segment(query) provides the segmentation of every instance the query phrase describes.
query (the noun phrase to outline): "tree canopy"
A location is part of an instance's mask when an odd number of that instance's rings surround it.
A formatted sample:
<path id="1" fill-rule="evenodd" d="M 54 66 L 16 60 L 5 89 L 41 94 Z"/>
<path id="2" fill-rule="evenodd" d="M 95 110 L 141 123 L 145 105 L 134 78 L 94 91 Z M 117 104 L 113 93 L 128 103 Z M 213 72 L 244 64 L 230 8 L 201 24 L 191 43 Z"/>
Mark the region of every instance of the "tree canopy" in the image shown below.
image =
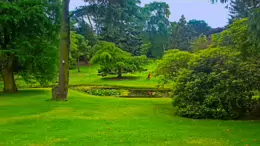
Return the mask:
<path id="1" fill-rule="evenodd" d="M 57 57 L 58 53 L 57 51 L 59 23 L 60 22 L 59 9 L 61 3 L 47 0 L 29 0 L 25 1 L 10 1 L 0 2 L 0 57 L 1 73 L 4 79 L 4 92 L 16 92 L 17 88 L 15 83 L 14 76 L 15 73 L 21 75 L 28 83 L 33 79 L 38 81 L 42 84 L 46 84 L 47 82 L 51 81 L 56 77 Z"/>

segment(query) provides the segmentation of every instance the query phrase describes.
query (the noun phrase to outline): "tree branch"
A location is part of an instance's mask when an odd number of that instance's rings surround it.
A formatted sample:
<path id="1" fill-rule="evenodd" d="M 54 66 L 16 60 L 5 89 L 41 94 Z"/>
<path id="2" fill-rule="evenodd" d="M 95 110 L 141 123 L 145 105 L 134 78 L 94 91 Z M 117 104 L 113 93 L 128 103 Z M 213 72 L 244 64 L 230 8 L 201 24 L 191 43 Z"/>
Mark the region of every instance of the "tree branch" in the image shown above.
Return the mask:
<path id="1" fill-rule="evenodd" d="M 83 7 L 82 9 L 78 9 L 72 12 L 70 12 L 72 13 L 68 16 L 71 17 L 76 14 L 78 14 L 84 10 Z"/>

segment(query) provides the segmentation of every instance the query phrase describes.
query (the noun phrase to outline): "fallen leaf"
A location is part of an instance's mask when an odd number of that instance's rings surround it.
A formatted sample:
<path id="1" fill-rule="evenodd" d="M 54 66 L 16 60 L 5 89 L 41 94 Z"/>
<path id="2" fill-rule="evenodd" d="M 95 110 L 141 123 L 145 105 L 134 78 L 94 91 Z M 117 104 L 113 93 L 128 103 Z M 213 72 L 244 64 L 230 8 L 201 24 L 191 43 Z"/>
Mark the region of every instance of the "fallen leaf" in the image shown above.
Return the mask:
<path id="1" fill-rule="evenodd" d="M 226 132 L 230 132 L 229 128 L 227 131 L 226 129 Z"/>

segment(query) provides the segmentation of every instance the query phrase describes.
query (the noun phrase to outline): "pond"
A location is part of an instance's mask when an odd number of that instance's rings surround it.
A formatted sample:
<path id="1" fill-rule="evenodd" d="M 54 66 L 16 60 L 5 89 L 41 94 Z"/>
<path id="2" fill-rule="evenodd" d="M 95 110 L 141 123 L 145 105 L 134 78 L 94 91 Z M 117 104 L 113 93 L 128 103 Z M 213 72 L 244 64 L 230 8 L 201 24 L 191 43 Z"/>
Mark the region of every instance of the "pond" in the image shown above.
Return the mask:
<path id="1" fill-rule="evenodd" d="M 112 96 L 126 98 L 164 98 L 171 97 L 171 90 L 167 89 L 128 89 L 122 88 L 104 87 L 95 87 L 86 86 L 82 87 L 73 87 L 72 89 L 87 93 L 88 94 L 98 96 Z"/>

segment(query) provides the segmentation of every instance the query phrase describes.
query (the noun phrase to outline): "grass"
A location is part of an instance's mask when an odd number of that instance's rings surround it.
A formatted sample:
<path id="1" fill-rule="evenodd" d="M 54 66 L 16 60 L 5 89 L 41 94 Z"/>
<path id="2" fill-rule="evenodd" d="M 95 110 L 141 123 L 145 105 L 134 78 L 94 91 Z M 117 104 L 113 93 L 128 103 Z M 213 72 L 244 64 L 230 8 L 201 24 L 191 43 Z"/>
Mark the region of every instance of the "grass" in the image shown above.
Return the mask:
<path id="1" fill-rule="evenodd" d="M 102 78 L 103 77 L 97 75 L 97 71 L 99 67 L 100 66 L 82 67 L 81 66 L 81 71 L 79 74 L 76 69 L 71 71 L 70 81 L 70 85 L 98 85 L 115 86 L 126 87 L 130 87 L 139 88 L 137 87 L 144 88 L 156 88 L 157 82 L 158 84 L 158 79 L 152 76 L 151 80 L 147 80 L 147 78 L 148 74 L 154 70 L 156 66 L 156 64 L 155 63 L 148 66 L 147 67 L 148 71 L 139 73 L 131 74 L 124 74 L 122 75 L 126 78 L 121 80 L 116 80 L 115 77 L 117 76 L 110 76 L 112 75 Z"/>
<path id="2" fill-rule="evenodd" d="M 64 145 L 68 146 L 93 145 L 101 146 L 112 145 L 116 145 L 157 146 L 171 145 L 182 146 L 247 146 L 245 145 L 255 146 L 260 145 L 260 122 L 254 121 L 231 121 L 209 120 L 194 120 L 176 117 L 173 114 L 174 109 L 171 105 L 171 99 L 131 99 L 107 97 L 97 97 L 71 90 L 69 93 L 69 102 L 61 102 L 47 101 L 51 96 L 50 89 L 27 89 L 15 94 L 0 94 L 0 145 L 17 146 L 55 146 Z"/>
<path id="3" fill-rule="evenodd" d="M 153 71 L 156 67 L 156 63 L 153 63 L 147 66 L 148 70 L 144 72 L 132 74 L 122 74 L 125 78 L 121 80 L 116 80 L 115 77 L 117 76 L 112 76 L 112 75 L 102 78 L 103 77 L 97 75 L 99 66 L 98 65 L 88 66 L 82 66 L 81 68 L 81 72 L 78 73 L 77 69 L 71 70 L 70 73 L 69 85 L 72 86 L 84 85 L 89 86 L 109 86 L 129 88 L 156 88 L 158 83 L 158 78 L 157 78 L 153 76 L 152 75 L 151 80 L 147 80 L 148 73 Z M 16 79 L 17 86 L 20 88 L 33 87 L 40 87 L 39 83 L 31 84 L 33 85 L 26 84 L 20 77 Z M 3 84 L 0 80 L 0 89 L 4 88 L 3 87 Z M 55 85 L 58 83 L 53 83 L 49 85 Z M 170 86 L 165 86 L 166 88 Z"/>

